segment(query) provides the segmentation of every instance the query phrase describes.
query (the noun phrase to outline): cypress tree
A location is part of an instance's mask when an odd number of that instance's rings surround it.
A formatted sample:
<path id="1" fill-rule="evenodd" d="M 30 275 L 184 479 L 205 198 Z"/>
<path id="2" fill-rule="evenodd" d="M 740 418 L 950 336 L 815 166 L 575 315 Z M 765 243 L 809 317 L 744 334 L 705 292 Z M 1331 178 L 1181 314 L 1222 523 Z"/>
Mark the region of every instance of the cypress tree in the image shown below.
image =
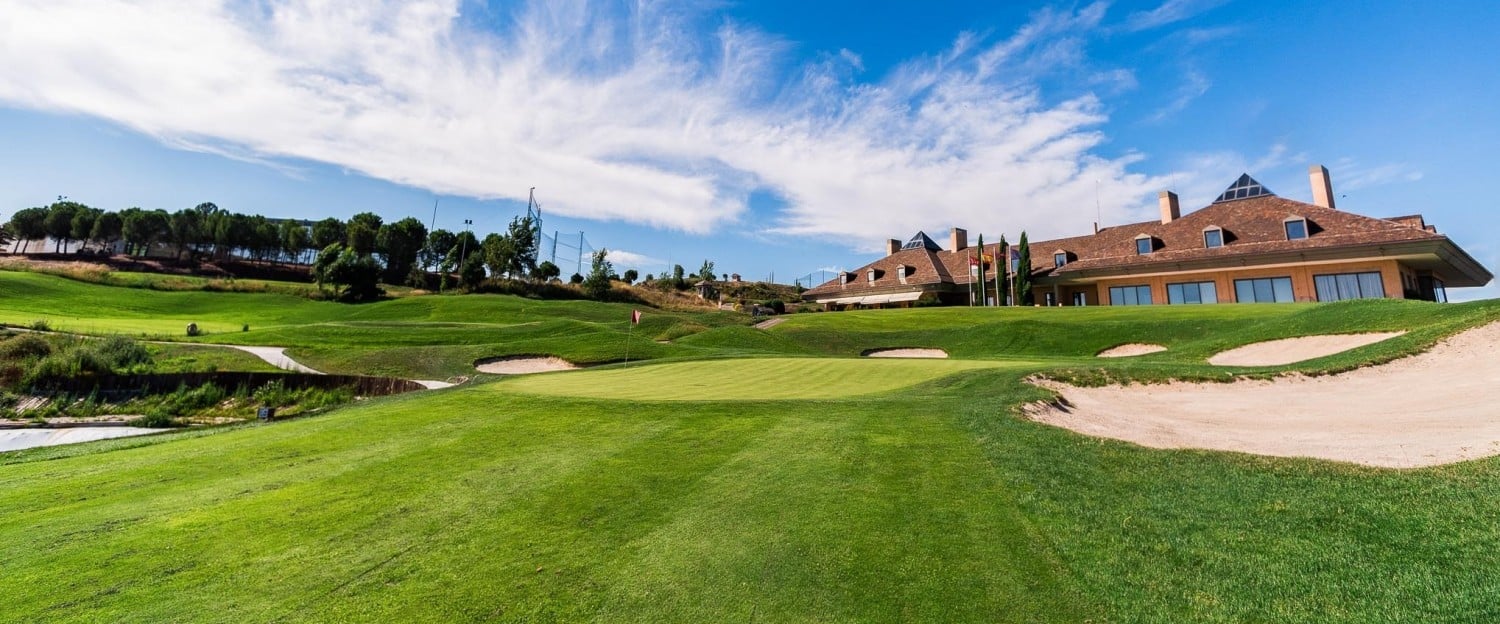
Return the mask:
<path id="1" fill-rule="evenodd" d="M 1018 245 L 1018 266 L 1015 279 L 1015 288 L 1018 305 L 1031 305 L 1031 285 L 1030 281 L 1031 263 L 1031 256 L 1026 232 L 1023 230 Z"/>

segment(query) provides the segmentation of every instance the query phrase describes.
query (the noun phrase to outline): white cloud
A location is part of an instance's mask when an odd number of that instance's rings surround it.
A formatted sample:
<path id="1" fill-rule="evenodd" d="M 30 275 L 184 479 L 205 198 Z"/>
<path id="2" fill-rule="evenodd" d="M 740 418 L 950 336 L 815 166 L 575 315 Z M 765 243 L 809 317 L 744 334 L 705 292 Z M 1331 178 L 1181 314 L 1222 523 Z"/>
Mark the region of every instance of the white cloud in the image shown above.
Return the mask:
<path id="1" fill-rule="evenodd" d="M 1184 71 L 1184 80 L 1175 93 L 1171 102 L 1154 112 L 1147 120 L 1152 123 L 1159 123 L 1184 110 L 1194 101 L 1206 93 L 1212 87 L 1212 82 L 1200 72 L 1194 69 Z"/>
<path id="2" fill-rule="evenodd" d="M 525 5 L 512 16 L 485 20 L 509 25 L 500 34 L 480 30 L 462 13 L 460 0 L 329 2 L 313 0 L 270 0 L 241 5 L 205 0 L 16 0 L 0 4 L 0 23 L 25 24 L 0 39 L 0 103 L 105 118 L 173 145 L 255 160 L 300 159 L 331 163 L 369 176 L 458 196 L 523 199 L 534 185 L 554 214 L 705 233 L 740 221 L 751 191 L 765 189 L 787 200 L 772 230 L 863 246 L 918 230 L 965 224 L 974 233 L 1030 229 L 1037 237 L 1081 231 L 1095 218 L 1096 193 L 1107 222 L 1143 212 L 1165 180 L 1128 172 L 1140 155 L 1101 158 L 1103 106 L 1087 92 L 1049 103 L 1032 84 L 1037 75 L 1082 64 L 1086 36 L 1099 27 L 1106 5 L 1098 2 L 1076 11 L 1044 10 L 1010 38 L 987 45 L 983 36 L 965 33 L 939 55 L 911 60 L 872 82 L 857 81 L 864 65 L 856 51 L 842 50 L 804 68 L 784 68 L 784 42 L 733 23 L 706 30 L 692 5 L 548 0 Z M 1140 23 L 1169 18 L 1168 3 Z"/>
<path id="3" fill-rule="evenodd" d="M 1132 31 L 1140 31 L 1156 28 L 1188 19 L 1223 4 L 1227 0 L 1167 0 L 1156 8 L 1148 11 L 1141 11 L 1133 13 L 1126 19 L 1125 29 Z"/>
<path id="4" fill-rule="evenodd" d="M 1352 159 L 1344 158 L 1329 166 L 1332 170 L 1338 172 L 1335 179 L 1339 191 L 1355 191 L 1394 183 L 1419 181 L 1424 176 L 1422 172 L 1405 163 L 1390 163 L 1373 166 L 1365 166 Z"/>
<path id="5" fill-rule="evenodd" d="M 610 249 L 607 254 L 607 259 L 619 270 L 629 269 L 633 268 L 641 271 L 654 270 L 667 265 L 667 261 L 665 260 L 625 250 Z"/>

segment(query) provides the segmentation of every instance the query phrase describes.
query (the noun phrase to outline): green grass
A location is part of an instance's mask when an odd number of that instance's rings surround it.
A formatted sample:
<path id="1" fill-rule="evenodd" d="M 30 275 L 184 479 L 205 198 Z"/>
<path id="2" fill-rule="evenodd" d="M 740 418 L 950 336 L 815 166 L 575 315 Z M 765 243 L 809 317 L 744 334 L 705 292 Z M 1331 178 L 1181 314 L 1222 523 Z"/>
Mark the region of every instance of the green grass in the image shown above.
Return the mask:
<path id="1" fill-rule="evenodd" d="M 998 362 L 951 360 L 888 360 L 809 358 L 759 358 L 665 363 L 604 370 L 525 376 L 489 387 L 502 392 L 638 401 L 703 401 L 716 402 L 740 400 L 837 399 L 889 392 L 906 388 L 959 372 L 1003 366 Z M 1009 365 L 1023 367 L 1029 363 L 1021 362 Z"/>
<path id="2" fill-rule="evenodd" d="M 1335 370 L 1412 352 L 1464 328 L 1500 319 L 1500 302 L 1448 305 L 1377 301 L 1350 304 L 1127 309 L 923 310 L 797 315 L 768 333 L 743 327 L 736 316 L 649 314 L 632 347 L 664 361 L 541 375 L 366 401 L 311 419 L 0 454 L 0 621 L 474 621 L 1475 622 L 1500 617 L 1500 457 L 1416 470 L 1380 470 L 1330 462 L 1216 452 L 1155 450 L 1080 435 L 1017 418 L 1014 407 L 1048 394 L 1021 381 L 1036 372 L 1095 381 Z M 262 314 L 265 326 L 208 339 L 265 339 L 348 363 L 440 368 L 479 352 L 587 354 L 602 363 L 621 359 L 625 346 L 621 307 L 577 302 L 553 305 L 507 297 L 422 297 L 355 307 L 253 298 L 179 302 L 232 325 L 232 314 Z M 1208 354 L 1249 342 L 1301 334 L 1407 329 L 1404 337 L 1292 367 L 1226 370 L 1203 364 Z M 842 356 L 894 346 L 945 348 L 955 360 L 875 361 Z M 1128 341 L 1169 345 L 1165 354 L 1100 361 L 1092 353 Z M 53 302 L 21 302 L 0 291 L 0 319 L 28 322 Z M 150 319 L 145 297 L 95 312 L 102 319 Z M 93 286 L 68 296 L 111 302 Z M 653 340 L 677 331 L 669 346 Z"/>

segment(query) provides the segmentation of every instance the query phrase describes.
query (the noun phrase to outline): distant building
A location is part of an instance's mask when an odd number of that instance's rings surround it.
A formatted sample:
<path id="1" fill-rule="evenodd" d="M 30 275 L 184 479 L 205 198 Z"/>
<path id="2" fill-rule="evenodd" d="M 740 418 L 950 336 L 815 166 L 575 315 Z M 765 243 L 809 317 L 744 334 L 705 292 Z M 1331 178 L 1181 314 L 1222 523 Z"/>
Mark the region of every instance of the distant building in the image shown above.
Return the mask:
<path id="1" fill-rule="evenodd" d="M 1309 169 L 1314 200 L 1311 204 L 1278 197 L 1246 173 L 1209 205 L 1182 216 L 1176 194 L 1164 190 L 1159 196 L 1160 220 L 1102 228 L 1083 236 L 1030 242 L 1032 297 L 1022 305 L 1122 305 L 1326 301 L 1361 298 L 1399 298 L 1447 301 L 1446 288 L 1484 286 L 1493 278 L 1490 272 L 1418 214 L 1388 218 L 1373 218 L 1337 210 L 1328 171 L 1319 165 Z M 897 240 L 887 241 L 887 256 L 803 293 L 803 299 L 831 308 L 907 306 L 918 302 L 963 305 L 976 300 L 977 264 L 984 258 L 987 298 L 996 300 L 995 261 L 1005 259 L 997 244 L 986 245 L 983 250 L 969 247 L 965 229 L 953 228 L 946 251 L 921 231 L 904 244 Z M 999 299 L 1007 299 L 1006 286 L 1001 284 Z"/>

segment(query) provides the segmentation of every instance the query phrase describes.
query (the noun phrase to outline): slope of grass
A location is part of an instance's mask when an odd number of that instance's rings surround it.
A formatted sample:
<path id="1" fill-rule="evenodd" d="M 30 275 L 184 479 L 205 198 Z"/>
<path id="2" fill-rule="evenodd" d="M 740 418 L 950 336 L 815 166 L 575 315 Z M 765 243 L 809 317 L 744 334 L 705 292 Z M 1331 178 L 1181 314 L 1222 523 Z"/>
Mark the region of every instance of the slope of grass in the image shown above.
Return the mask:
<path id="1" fill-rule="evenodd" d="M 641 401 L 712 401 L 810 399 L 838 399 L 890 392 L 963 371 L 1002 366 L 997 362 L 954 360 L 883 360 L 816 358 L 759 358 L 661 363 L 632 367 L 520 377 L 491 387 L 501 392 Z M 1014 363 L 1009 366 L 1025 367 L 1028 363 Z"/>

